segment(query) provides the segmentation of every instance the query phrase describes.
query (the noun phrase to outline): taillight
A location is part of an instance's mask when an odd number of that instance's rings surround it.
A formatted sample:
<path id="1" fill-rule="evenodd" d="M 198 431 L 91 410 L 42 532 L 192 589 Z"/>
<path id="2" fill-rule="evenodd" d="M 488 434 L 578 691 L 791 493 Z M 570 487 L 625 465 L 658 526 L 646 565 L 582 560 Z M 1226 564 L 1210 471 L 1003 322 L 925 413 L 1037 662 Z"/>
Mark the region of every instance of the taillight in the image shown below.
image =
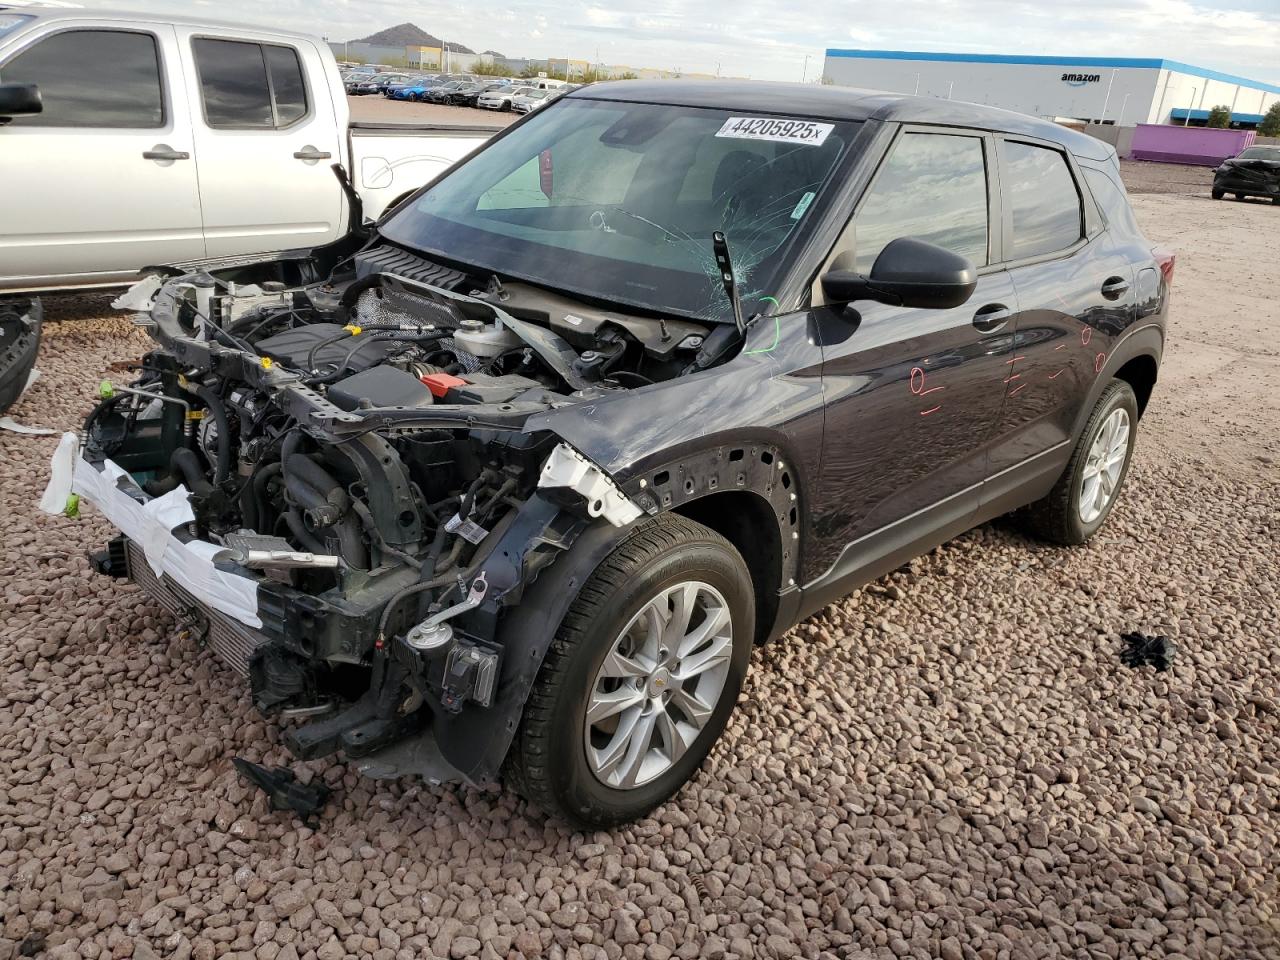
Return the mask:
<path id="1" fill-rule="evenodd" d="M 1151 251 L 1158 264 L 1166 285 L 1172 285 L 1176 256 L 1176 252 L 1166 249 L 1158 248 Z"/>

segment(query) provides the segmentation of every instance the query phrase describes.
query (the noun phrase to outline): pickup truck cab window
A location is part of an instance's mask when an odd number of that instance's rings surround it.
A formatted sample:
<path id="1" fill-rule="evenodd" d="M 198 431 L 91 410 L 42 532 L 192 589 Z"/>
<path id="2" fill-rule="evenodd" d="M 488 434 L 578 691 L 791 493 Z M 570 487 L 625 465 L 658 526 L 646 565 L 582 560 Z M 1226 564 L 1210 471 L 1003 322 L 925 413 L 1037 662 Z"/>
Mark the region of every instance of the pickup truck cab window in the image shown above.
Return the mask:
<path id="1" fill-rule="evenodd" d="M 38 84 L 44 103 L 43 113 L 13 118 L 14 126 L 119 129 L 159 128 L 166 124 L 159 54 L 155 37 L 150 33 L 115 30 L 68 30 L 47 36 L 0 67 L 0 81 Z"/>
<path id="2" fill-rule="evenodd" d="M 1012 252 L 1009 259 L 1016 260 L 1046 255 L 1067 249 L 1080 240 L 1083 234 L 1083 218 L 1080 194 L 1064 154 L 1051 148 L 1015 141 L 1005 141 L 1002 175 L 1011 210 L 1012 224 Z"/>
<path id="3" fill-rule="evenodd" d="M 214 129 L 282 129 L 300 120 L 307 112 L 307 94 L 297 51 L 289 47 L 209 38 L 197 38 L 192 41 L 206 123 Z"/>
<path id="4" fill-rule="evenodd" d="M 988 210 L 987 179 L 983 141 L 979 136 L 907 132 L 897 141 L 855 215 L 856 247 L 856 270 L 867 274 L 879 254 L 888 243 L 903 236 L 925 240 L 969 258 L 977 267 L 988 264 Z"/>

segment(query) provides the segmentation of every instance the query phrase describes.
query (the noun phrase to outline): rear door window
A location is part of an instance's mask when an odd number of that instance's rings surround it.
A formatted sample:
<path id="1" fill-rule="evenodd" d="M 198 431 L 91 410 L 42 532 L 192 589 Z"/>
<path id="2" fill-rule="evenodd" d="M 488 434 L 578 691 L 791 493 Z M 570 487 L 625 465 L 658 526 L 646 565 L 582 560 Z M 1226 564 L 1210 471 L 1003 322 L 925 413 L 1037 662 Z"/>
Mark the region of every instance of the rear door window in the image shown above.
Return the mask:
<path id="1" fill-rule="evenodd" d="M 1017 260 L 1055 253 L 1071 247 L 1083 237 L 1083 215 L 1080 195 L 1065 157 L 1061 152 L 1046 147 L 1014 141 L 1005 141 L 1001 177 L 1009 202 L 1012 232 L 1012 248 L 1007 259 Z"/>
<path id="2" fill-rule="evenodd" d="M 113 30 L 69 30 L 47 37 L 0 67 L 0 82 L 34 83 L 39 87 L 45 108 L 41 114 L 15 117 L 10 122 L 15 126 L 133 129 L 160 128 L 166 123 L 157 38 L 150 33 Z"/>
<path id="3" fill-rule="evenodd" d="M 277 129 L 287 127 L 303 118 L 308 110 L 306 86 L 297 52 L 291 47 L 207 38 L 198 38 L 192 41 L 206 123 L 213 129 Z"/>
<path id="4" fill-rule="evenodd" d="M 978 267 L 988 264 L 989 219 L 986 165 L 983 141 L 979 136 L 908 132 L 896 142 L 854 217 L 856 270 L 867 274 L 885 245 L 896 239 L 910 237 L 930 242 L 967 257 Z"/>

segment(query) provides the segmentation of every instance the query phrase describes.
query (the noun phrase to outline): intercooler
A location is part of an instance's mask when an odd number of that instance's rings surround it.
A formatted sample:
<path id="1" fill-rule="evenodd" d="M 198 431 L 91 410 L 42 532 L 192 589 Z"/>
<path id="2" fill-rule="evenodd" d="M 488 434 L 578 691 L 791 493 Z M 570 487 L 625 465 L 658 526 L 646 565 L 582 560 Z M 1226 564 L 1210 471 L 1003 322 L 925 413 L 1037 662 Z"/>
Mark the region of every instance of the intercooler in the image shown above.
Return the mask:
<path id="1" fill-rule="evenodd" d="M 199 603 L 185 589 L 169 580 L 158 578 L 148 563 L 142 549 L 130 539 L 126 552 L 129 577 L 178 619 L 182 627 L 188 630 L 201 645 L 207 645 L 229 666 L 244 677 L 248 677 L 250 660 L 257 647 L 267 642 L 267 638 L 261 633 Z"/>

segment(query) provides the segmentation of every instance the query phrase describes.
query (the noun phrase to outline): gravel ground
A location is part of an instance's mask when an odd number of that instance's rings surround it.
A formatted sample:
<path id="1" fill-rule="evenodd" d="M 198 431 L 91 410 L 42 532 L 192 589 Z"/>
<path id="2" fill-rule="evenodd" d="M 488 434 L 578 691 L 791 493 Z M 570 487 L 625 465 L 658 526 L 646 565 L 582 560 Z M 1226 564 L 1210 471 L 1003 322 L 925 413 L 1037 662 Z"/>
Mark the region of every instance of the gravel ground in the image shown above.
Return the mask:
<path id="1" fill-rule="evenodd" d="M 1202 194 L 1208 197 L 1213 177 L 1213 167 L 1133 160 L 1121 160 L 1122 175 L 1128 190 L 1131 194 L 1143 193 Z"/>
<path id="2" fill-rule="evenodd" d="M 93 577 L 82 554 L 110 532 L 92 512 L 79 523 L 37 516 L 34 506 L 55 440 L 0 434 L 6 555 L 0 582 L 6 637 L 0 660 L 0 960 L 22 950 L 51 956 L 305 959 L 456 957 L 902 957 L 981 958 L 1280 957 L 1276 834 L 1280 748 L 1278 563 L 1280 306 L 1269 296 L 1278 210 L 1178 196 L 1150 196 L 1134 204 L 1151 237 L 1179 247 L 1171 344 L 1123 499 L 1102 534 L 1083 549 L 1053 549 L 1025 540 L 1008 521 L 979 528 L 808 620 L 777 643 L 757 650 L 735 719 L 695 782 L 652 818 L 613 833 L 574 834 L 506 793 L 362 781 L 341 765 L 294 765 L 337 789 L 313 830 L 273 812 L 232 773 L 232 756 L 283 765 L 279 728 L 253 712 L 244 683 L 187 640 L 136 589 Z M 39 365 L 44 377 L 14 413 L 22 421 L 73 428 L 102 369 L 142 352 L 147 341 L 119 320 L 84 320 L 102 308 L 93 298 L 54 305 Z M 1118 634 L 1133 629 L 1169 634 L 1182 647 L 1169 673 L 1121 666 Z"/>

